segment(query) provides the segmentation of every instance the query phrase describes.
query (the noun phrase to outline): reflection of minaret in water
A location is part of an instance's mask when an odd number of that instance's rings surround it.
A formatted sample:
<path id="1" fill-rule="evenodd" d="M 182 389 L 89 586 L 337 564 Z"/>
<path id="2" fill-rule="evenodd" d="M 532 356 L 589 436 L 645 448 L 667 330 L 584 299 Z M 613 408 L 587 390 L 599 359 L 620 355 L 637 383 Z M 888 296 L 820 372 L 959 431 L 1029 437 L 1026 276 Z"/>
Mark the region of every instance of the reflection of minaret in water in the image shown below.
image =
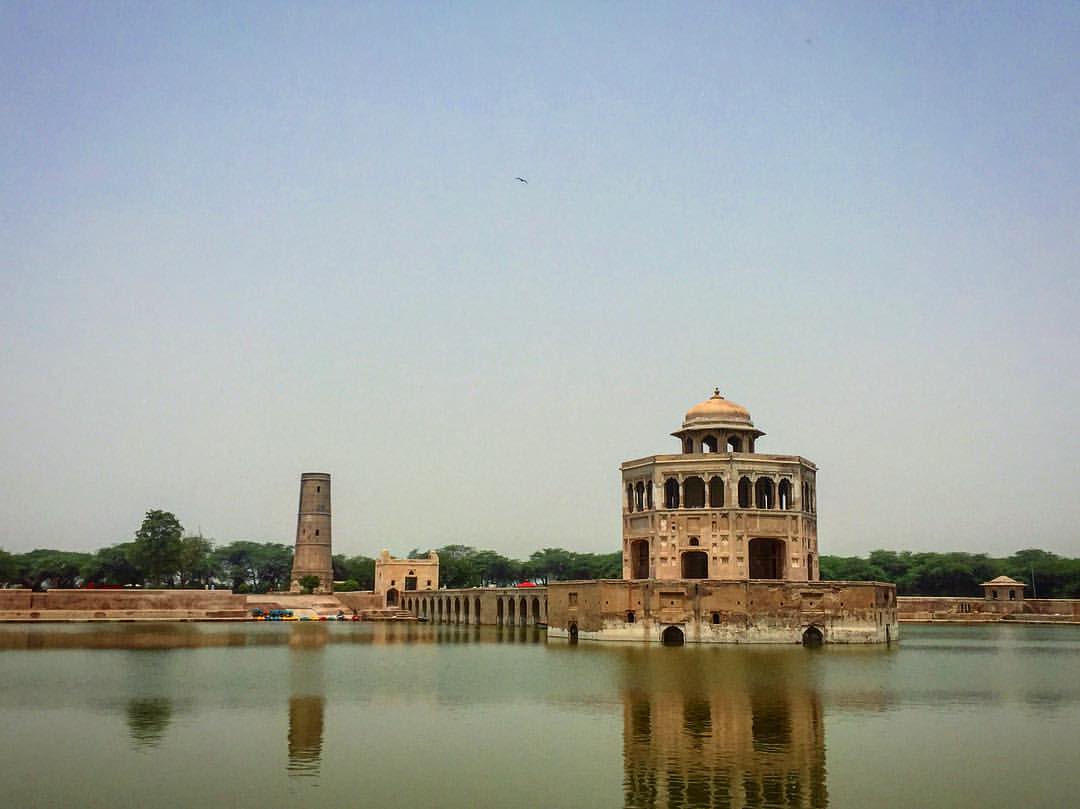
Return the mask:
<path id="1" fill-rule="evenodd" d="M 293 625 L 290 637 L 290 684 L 288 744 L 288 770 L 291 775 L 306 776 L 319 775 L 323 737 L 325 702 L 323 694 L 323 658 L 322 651 L 329 638 L 326 625 Z"/>
<path id="2" fill-rule="evenodd" d="M 324 699 L 320 696 L 293 696 L 289 698 L 288 769 L 292 775 L 317 775 L 320 767 L 324 716 Z"/>
<path id="3" fill-rule="evenodd" d="M 773 670 L 765 683 L 746 664 L 711 672 L 706 676 L 674 679 L 671 683 L 649 677 L 633 688 L 624 689 L 624 780 L 626 809 L 667 809 L 671 807 L 722 807 L 732 809 L 761 806 L 778 806 L 820 809 L 827 806 L 823 713 L 819 695 L 795 670 L 785 672 L 785 661 L 778 658 L 756 662 Z"/>

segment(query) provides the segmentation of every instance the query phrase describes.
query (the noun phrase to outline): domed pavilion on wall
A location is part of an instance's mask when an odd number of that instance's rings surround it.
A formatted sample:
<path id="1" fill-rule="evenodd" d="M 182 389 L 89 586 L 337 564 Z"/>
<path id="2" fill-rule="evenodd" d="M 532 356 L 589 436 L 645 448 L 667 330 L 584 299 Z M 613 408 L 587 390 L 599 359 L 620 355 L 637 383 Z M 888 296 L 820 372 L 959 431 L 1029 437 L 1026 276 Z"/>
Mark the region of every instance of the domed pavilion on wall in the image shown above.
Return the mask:
<path id="1" fill-rule="evenodd" d="M 623 574 L 625 579 L 760 579 L 794 581 L 818 580 L 815 493 L 817 466 L 801 456 L 757 453 L 756 441 L 765 434 L 754 426 L 747 408 L 722 397 L 718 389 L 711 397 L 688 410 L 680 429 L 671 434 L 680 440 L 681 453 L 656 455 L 625 462 L 620 466 L 624 491 L 623 520 Z"/>

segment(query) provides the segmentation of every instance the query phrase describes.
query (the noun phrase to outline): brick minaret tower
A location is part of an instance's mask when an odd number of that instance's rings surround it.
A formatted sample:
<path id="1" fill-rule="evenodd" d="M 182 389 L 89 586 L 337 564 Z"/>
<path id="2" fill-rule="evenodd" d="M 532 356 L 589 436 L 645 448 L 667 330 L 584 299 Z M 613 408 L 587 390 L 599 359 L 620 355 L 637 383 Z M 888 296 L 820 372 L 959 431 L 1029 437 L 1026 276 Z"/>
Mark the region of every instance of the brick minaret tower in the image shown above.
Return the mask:
<path id="1" fill-rule="evenodd" d="M 315 593 L 331 593 L 333 589 L 333 579 L 331 539 L 330 475 L 325 473 L 302 473 L 301 480 L 297 527 L 290 591 L 297 592 L 301 590 L 299 579 L 304 576 L 317 575 L 321 582 Z"/>

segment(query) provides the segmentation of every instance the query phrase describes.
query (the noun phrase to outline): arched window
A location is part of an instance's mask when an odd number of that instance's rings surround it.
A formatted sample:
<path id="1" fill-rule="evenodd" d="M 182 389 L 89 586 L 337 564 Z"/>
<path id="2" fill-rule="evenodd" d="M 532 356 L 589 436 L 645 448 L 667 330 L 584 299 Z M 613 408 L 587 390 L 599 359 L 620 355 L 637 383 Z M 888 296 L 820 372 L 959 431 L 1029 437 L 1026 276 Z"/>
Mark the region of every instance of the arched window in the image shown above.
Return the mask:
<path id="1" fill-rule="evenodd" d="M 528 622 L 528 603 L 526 597 L 521 597 L 520 602 L 519 621 L 521 626 L 526 626 Z"/>
<path id="2" fill-rule="evenodd" d="M 538 597 L 533 597 L 531 604 L 531 609 L 533 622 L 534 626 L 543 622 L 540 609 L 540 603 Z"/>
<path id="3" fill-rule="evenodd" d="M 738 503 L 740 508 L 748 508 L 751 506 L 752 494 L 752 485 L 750 479 L 745 476 L 739 479 L 738 490 Z"/>
<path id="4" fill-rule="evenodd" d="M 727 440 L 727 448 L 728 452 L 742 452 L 742 441 L 740 437 L 736 436 L 729 436 Z"/>
<path id="5" fill-rule="evenodd" d="M 626 486 L 627 500 L 627 510 L 631 512 L 634 510 L 634 504 L 633 485 L 628 482 Z"/>
<path id="6" fill-rule="evenodd" d="M 724 506 L 724 486 L 722 478 L 718 476 L 713 476 L 709 482 L 709 505 L 713 508 L 719 508 Z"/>
<path id="7" fill-rule="evenodd" d="M 497 598 L 497 622 L 496 620 L 497 625 L 502 626 L 504 623 L 504 604 L 502 598 Z"/>
<path id="8" fill-rule="evenodd" d="M 678 509 L 680 504 L 679 497 L 679 482 L 674 478 L 668 478 L 665 482 L 664 488 L 665 500 L 665 508 L 670 509 Z"/>
<path id="9" fill-rule="evenodd" d="M 702 442 L 702 453 L 716 453 L 718 450 L 718 439 L 714 436 L 707 436 Z"/>
<path id="10" fill-rule="evenodd" d="M 687 436 L 684 440 L 684 454 L 693 454 L 693 439 Z"/>
<path id="11" fill-rule="evenodd" d="M 769 509 L 773 508 L 775 504 L 774 493 L 774 485 L 772 479 L 767 477 L 762 477 L 757 480 L 755 486 L 755 506 L 760 509 Z"/>
<path id="12" fill-rule="evenodd" d="M 635 501 L 636 511 L 642 511 L 645 507 L 645 487 L 644 482 L 640 481 L 635 486 Z"/>
<path id="13" fill-rule="evenodd" d="M 814 554 L 809 552 L 806 556 L 807 580 L 811 581 L 815 580 L 814 569 Z"/>
<path id="14" fill-rule="evenodd" d="M 779 508 L 784 510 L 788 510 L 792 508 L 791 497 L 791 484 L 789 480 L 785 478 L 779 483 L 777 496 Z"/>
<path id="15" fill-rule="evenodd" d="M 475 605 L 474 616 L 475 624 L 480 626 L 481 622 L 481 601 L 479 597 L 476 597 L 474 604 Z"/>
<path id="16" fill-rule="evenodd" d="M 706 503 L 706 490 L 704 481 L 699 477 L 693 476 L 685 479 L 683 484 L 684 502 L 684 508 L 704 508 Z"/>

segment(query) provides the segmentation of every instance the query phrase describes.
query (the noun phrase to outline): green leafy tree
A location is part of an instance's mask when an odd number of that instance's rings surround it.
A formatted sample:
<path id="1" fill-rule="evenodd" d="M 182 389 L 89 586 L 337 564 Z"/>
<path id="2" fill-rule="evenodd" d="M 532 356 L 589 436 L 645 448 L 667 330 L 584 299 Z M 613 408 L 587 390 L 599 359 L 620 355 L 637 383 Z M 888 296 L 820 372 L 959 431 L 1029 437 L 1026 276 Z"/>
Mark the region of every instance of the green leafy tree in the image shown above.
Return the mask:
<path id="1" fill-rule="evenodd" d="M 141 584 L 146 578 L 133 560 L 135 551 L 134 542 L 126 542 L 99 549 L 82 567 L 82 577 L 85 582 L 97 584 L 130 585 Z"/>
<path id="2" fill-rule="evenodd" d="M 336 555 L 332 558 L 335 581 L 355 581 L 357 590 L 371 590 L 374 586 L 374 560 L 364 556 L 347 557 L 343 555 Z"/>
<path id="3" fill-rule="evenodd" d="M 313 574 L 310 574 L 299 577 L 298 582 L 302 590 L 306 594 L 311 594 L 321 583 L 319 576 Z"/>
<path id="4" fill-rule="evenodd" d="M 547 548 L 532 553 L 529 559 L 531 573 L 540 583 L 545 585 L 551 580 L 568 580 L 572 578 L 570 574 L 573 560 L 570 552 L 560 548 Z"/>
<path id="5" fill-rule="evenodd" d="M 180 587 L 206 584 L 210 583 L 214 573 L 214 566 L 211 559 L 213 547 L 212 541 L 199 535 L 183 537 L 180 543 L 179 562 L 178 569 Z"/>
<path id="6" fill-rule="evenodd" d="M 81 581 L 81 572 L 84 565 L 92 558 L 91 554 L 48 549 L 37 549 L 24 554 L 18 554 L 13 557 L 16 565 L 16 578 L 23 586 L 37 590 L 48 588 L 70 588 L 78 586 Z"/>
<path id="7" fill-rule="evenodd" d="M 0 548 L 0 583 L 6 584 L 17 581 L 17 566 L 14 557 L 9 553 Z"/>
<path id="8" fill-rule="evenodd" d="M 145 573 L 149 581 L 158 584 L 166 584 L 171 587 L 180 565 L 182 526 L 174 514 L 160 510 L 147 511 L 144 521 L 135 536 L 135 562 Z"/>
<path id="9" fill-rule="evenodd" d="M 287 589 L 292 568 L 292 548 L 279 543 L 267 543 L 240 540 L 215 548 L 210 555 L 210 563 L 230 582 L 233 589 L 238 592 L 263 592 Z"/>

